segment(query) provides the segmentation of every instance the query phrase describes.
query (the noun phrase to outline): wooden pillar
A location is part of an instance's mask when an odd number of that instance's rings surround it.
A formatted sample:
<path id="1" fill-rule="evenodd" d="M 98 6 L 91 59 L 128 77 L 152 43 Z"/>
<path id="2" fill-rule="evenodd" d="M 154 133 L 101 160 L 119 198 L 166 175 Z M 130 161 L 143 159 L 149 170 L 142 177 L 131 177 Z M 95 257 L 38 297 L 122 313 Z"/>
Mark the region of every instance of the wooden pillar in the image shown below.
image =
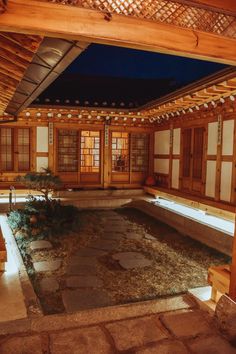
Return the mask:
<path id="1" fill-rule="evenodd" d="M 234 301 L 236 301 L 236 221 L 235 223 L 235 227 L 233 243 L 232 254 L 232 263 L 231 268 L 230 283 L 230 287 L 229 294 L 230 298 Z"/>
<path id="2" fill-rule="evenodd" d="M 103 179 L 103 186 L 104 188 L 108 188 L 109 187 L 110 179 L 109 173 L 110 173 L 109 165 L 110 167 L 109 158 L 109 146 L 110 132 L 109 125 L 106 124 L 104 128 L 104 145 L 103 143 L 104 149 L 104 156 L 103 163 L 104 161 Z"/>

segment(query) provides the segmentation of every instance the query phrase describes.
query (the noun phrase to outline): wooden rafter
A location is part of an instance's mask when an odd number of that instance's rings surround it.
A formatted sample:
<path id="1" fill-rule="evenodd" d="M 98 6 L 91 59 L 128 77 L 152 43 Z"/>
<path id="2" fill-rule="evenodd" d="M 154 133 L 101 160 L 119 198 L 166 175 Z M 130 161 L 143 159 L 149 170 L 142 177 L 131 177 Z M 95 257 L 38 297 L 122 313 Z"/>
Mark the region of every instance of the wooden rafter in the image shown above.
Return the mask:
<path id="1" fill-rule="evenodd" d="M 23 77 L 26 70 L 39 46 L 41 42 L 42 38 L 38 36 L 28 36 L 20 34 L 12 33 L 1 33 L 0 36 L 0 115 L 2 115 L 8 105 L 9 102 L 13 96 L 17 86 L 20 82 Z"/>
<path id="2" fill-rule="evenodd" d="M 190 6 L 198 6 L 202 8 L 207 8 L 211 10 L 215 10 L 221 12 L 223 11 L 224 12 L 229 14 L 236 15 L 236 4 L 235 0 L 177 0 L 177 1 Z"/>
<path id="3" fill-rule="evenodd" d="M 236 65 L 236 54 L 235 47 L 236 39 L 225 37 L 222 35 L 199 31 L 197 26 L 186 28 L 179 26 L 158 21 L 151 21 L 145 18 L 140 18 L 129 16 L 122 16 L 115 13 L 109 16 L 98 10 L 92 10 L 84 8 L 63 5 L 52 3 L 29 0 L 26 2 L 23 0 L 9 0 L 7 11 L 0 16 L 0 31 L 12 31 L 30 34 L 37 34 L 52 37 L 56 37 L 100 43 L 153 51 L 190 57 Z M 208 22 L 211 22 L 209 17 Z"/>
<path id="4" fill-rule="evenodd" d="M 176 115 L 180 111 L 184 110 L 193 109 L 202 105 L 216 102 L 223 99 L 228 98 L 230 95 L 234 100 L 233 96 L 236 95 L 236 69 L 232 68 L 228 68 L 230 69 L 223 70 L 221 74 L 212 75 L 210 78 L 203 79 L 196 83 L 189 85 L 186 87 L 177 91 L 162 98 L 154 101 L 140 108 L 140 110 L 145 116 L 150 117 L 160 117 L 164 115 Z"/>

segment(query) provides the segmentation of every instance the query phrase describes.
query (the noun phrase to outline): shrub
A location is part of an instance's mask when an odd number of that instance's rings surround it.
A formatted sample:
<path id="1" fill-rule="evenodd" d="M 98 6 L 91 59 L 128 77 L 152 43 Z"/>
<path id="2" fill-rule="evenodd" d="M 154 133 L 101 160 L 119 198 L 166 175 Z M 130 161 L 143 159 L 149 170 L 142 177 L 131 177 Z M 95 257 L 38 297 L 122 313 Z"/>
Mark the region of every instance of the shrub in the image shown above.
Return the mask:
<path id="1" fill-rule="evenodd" d="M 25 213 L 24 210 L 19 210 L 21 209 L 15 211 L 11 211 L 8 216 L 8 223 L 13 230 L 17 230 L 21 229 L 26 231 L 29 230 L 30 226 L 30 216 Z"/>

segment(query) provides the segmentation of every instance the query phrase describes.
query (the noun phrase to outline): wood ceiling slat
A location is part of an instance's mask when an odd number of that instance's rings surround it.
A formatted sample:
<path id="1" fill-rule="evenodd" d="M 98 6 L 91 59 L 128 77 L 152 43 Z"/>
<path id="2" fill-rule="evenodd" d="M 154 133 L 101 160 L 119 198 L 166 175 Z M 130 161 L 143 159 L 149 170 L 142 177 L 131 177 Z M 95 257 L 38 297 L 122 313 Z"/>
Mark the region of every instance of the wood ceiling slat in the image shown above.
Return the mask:
<path id="1" fill-rule="evenodd" d="M 33 57 L 39 46 L 43 38 L 39 36 L 30 36 L 19 34 L 5 32 L 7 33 L 0 33 L 0 115 L 2 115 L 12 98 L 15 92 L 18 85 L 22 79 L 24 75 L 26 70 L 31 62 Z"/>

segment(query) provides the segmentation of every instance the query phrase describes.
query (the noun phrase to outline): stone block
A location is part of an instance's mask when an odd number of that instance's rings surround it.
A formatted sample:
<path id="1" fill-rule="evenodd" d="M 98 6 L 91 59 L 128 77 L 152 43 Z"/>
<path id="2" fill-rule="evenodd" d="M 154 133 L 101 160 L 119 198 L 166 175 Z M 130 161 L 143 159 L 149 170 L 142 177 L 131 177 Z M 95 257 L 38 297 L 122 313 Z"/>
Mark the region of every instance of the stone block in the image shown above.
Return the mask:
<path id="1" fill-rule="evenodd" d="M 153 316 L 144 317 L 135 319 L 119 321 L 111 324 L 107 324 L 106 327 L 112 336 L 116 346 L 117 350 L 121 351 L 130 349 L 136 347 L 142 346 L 152 342 L 156 342 L 160 340 L 164 339 L 168 337 L 165 331 L 158 322 Z"/>
<path id="2" fill-rule="evenodd" d="M 204 313 L 200 311 L 190 311 L 176 314 L 175 313 L 169 314 L 165 314 L 161 317 L 164 324 L 174 335 L 178 337 L 182 337 L 195 336 L 203 333 L 207 333 L 211 332 L 211 327 L 209 323 L 205 320 Z"/>
<path id="3" fill-rule="evenodd" d="M 32 335 L 34 336 L 18 337 L 13 337 L 4 341 L 0 343 L 0 353 L 3 354 L 33 354 L 31 353 L 38 354 L 43 354 L 43 349 L 40 336 L 36 335 Z"/>
<path id="4" fill-rule="evenodd" d="M 236 349 L 231 346 L 228 342 L 219 336 L 209 336 L 211 337 L 207 337 L 197 338 L 188 343 L 187 343 L 190 348 L 193 352 L 193 353 L 200 354 L 234 354 L 236 353 Z"/>
<path id="5" fill-rule="evenodd" d="M 136 252 L 120 252 L 113 255 L 112 258 L 119 261 L 120 265 L 125 269 L 141 268 L 149 266 L 151 266 L 152 262 L 152 261 L 146 258 L 142 253 Z"/>
<path id="6" fill-rule="evenodd" d="M 189 352 L 186 348 L 182 342 L 176 340 L 172 340 L 170 341 L 166 341 L 161 343 L 157 343 L 154 345 L 136 351 L 136 354 L 189 354 Z"/>
<path id="7" fill-rule="evenodd" d="M 230 340 L 236 340 L 236 303 L 226 295 L 223 295 L 218 302 L 216 306 L 215 315 L 218 325 L 220 328 L 226 335 Z"/>
<path id="8" fill-rule="evenodd" d="M 102 330 L 98 327 L 89 327 L 91 328 L 76 329 L 68 331 L 59 332 L 50 336 L 50 352 L 53 354 L 64 354 L 68 353 L 89 354 L 111 354 L 112 352 L 111 347 Z"/>

